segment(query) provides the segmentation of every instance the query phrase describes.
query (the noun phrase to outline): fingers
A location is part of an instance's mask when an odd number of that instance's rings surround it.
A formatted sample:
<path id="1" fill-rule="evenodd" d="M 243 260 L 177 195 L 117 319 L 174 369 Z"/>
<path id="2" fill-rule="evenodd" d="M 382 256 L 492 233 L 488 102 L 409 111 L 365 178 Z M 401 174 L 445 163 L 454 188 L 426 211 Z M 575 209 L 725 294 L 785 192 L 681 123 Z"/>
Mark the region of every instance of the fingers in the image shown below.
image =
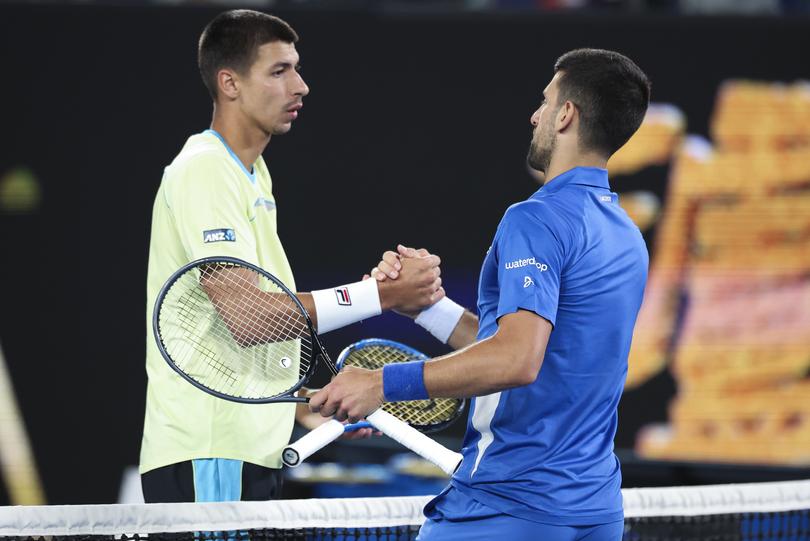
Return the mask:
<path id="1" fill-rule="evenodd" d="M 370 276 L 373 276 L 378 282 L 382 282 L 386 280 L 386 275 L 382 272 L 380 271 L 378 267 L 374 267 L 370 272 Z"/>
<path id="2" fill-rule="evenodd" d="M 383 262 L 384 262 L 391 267 L 397 270 L 401 270 L 401 264 L 399 254 L 392 251 L 386 251 L 383 255 Z"/>
<path id="3" fill-rule="evenodd" d="M 324 417 L 331 416 L 329 415 L 323 415 L 322 410 L 323 406 L 328 399 L 328 384 L 327 386 L 318 391 L 312 395 L 310 395 L 310 399 L 308 404 L 310 409 L 313 413 L 317 413 L 321 412 Z"/>
<path id="4" fill-rule="evenodd" d="M 431 305 L 434 304 L 446 296 L 446 293 L 443 287 L 439 287 L 436 292 L 434 292 L 430 299 L 431 301 Z"/>
<path id="5" fill-rule="evenodd" d="M 383 278 L 387 277 L 392 279 L 396 279 L 399 275 L 399 271 L 401 270 L 401 265 L 398 260 L 396 266 L 395 266 L 385 261 L 380 261 L 376 269 L 383 277 Z"/>
<path id="6" fill-rule="evenodd" d="M 407 247 L 401 244 L 397 244 L 397 250 L 400 256 L 411 258 L 418 257 L 417 251 L 415 249 Z"/>

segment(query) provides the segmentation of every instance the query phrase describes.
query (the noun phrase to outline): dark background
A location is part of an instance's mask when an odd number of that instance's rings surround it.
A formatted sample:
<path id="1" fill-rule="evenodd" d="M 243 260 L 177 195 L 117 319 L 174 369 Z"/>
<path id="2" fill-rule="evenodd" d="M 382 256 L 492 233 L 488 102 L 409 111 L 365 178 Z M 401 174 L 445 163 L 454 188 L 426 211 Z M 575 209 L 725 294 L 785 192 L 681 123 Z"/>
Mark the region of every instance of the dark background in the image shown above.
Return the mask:
<path id="1" fill-rule="evenodd" d="M 422 15 L 310 11 L 277 11 L 298 30 L 303 76 L 312 90 L 291 133 L 273 138 L 265 156 L 273 178 L 281 235 L 302 292 L 356 280 L 398 242 L 429 249 L 442 257 L 445 285 L 450 297 L 473 308 L 478 269 L 505 208 L 537 189 L 524 165 L 530 134 L 529 117 L 539 104 L 557 55 L 584 45 L 616 50 L 631 56 L 653 79 L 653 101 L 673 103 L 687 113 L 689 132 L 706 135 L 717 86 L 728 78 L 793 81 L 809 75 L 810 28 L 809 19 L 519 14 Z M 137 464 L 145 400 L 145 279 L 152 202 L 163 171 L 189 135 L 208 128 L 212 107 L 196 69 L 196 43 L 201 30 L 220 8 L 16 5 L 0 5 L 0 41 L 2 116 L 0 173 L 17 166 L 30 167 L 44 188 L 41 210 L 32 214 L 0 215 L 0 284 L 0 338 L 50 503 L 114 502 L 124 466 Z M 648 421 L 665 419 L 665 407 L 675 388 L 665 373 L 624 396 L 616 447 L 632 448 L 637 428 Z M 402 340 L 433 354 L 444 349 L 399 316 L 389 315 L 325 336 L 326 347 L 335 352 L 356 339 L 377 335 Z M 611 180 L 616 191 L 646 189 L 663 196 L 668 169 L 659 167 Z M 449 433 L 450 437 L 463 433 L 461 421 Z"/>

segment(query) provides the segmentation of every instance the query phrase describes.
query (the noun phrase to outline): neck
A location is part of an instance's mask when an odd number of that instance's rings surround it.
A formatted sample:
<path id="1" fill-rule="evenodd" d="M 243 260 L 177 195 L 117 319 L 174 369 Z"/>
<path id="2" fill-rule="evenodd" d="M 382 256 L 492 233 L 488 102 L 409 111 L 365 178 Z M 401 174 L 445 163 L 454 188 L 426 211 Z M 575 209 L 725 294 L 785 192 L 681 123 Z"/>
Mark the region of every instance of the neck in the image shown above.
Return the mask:
<path id="1" fill-rule="evenodd" d="M 247 126 L 237 117 L 225 114 L 215 104 L 211 128 L 220 134 L 248 171 L 252 170 L 253 165 L 270 142 L 271 136 L 261 130 Z"/>
<path id="2" fill-rule="evenodd" d="M 591 152 L 583 153 L 578 151 L 569 153 L 563 152 L 556 153 L 552 156 L 551 161 L 545 175 L 546 180 L 546 184 L 550 182 L 559 175 L 576 167 L 593 167 L 606 169 L 607 165 L 607 158 L 601 155 Z"/>

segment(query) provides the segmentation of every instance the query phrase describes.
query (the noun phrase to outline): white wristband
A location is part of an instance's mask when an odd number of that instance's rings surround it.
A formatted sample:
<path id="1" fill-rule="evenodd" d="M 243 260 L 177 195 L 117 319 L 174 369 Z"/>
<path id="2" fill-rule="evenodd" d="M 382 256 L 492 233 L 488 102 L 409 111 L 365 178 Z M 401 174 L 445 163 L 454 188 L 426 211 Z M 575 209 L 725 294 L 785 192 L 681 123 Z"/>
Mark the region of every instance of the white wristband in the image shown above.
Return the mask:
<path id="1" fill-rule="evenodd" d="M 330 289 L 315 291 L 311 291 L 316 310 L 318 333 L 325 333 L 382 313 L 376 279 L 371 278 L 362 281 Z"/>
<path id="2" fill-rule="evenodd" d="M 446 343 L 460 320 L 465 310 L 464 308 L 448 298 L 444 297 L 439 301 L 419 314 L 415 320 L 417 324 L 424 328 L 443 343 Z"/>

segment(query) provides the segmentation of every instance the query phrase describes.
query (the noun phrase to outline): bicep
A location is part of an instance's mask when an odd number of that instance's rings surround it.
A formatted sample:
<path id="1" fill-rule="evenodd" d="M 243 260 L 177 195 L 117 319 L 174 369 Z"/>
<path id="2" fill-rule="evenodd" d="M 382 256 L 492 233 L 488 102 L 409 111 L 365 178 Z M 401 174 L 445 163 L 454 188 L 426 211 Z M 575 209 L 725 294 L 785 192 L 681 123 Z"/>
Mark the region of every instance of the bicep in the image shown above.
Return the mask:
<path id="1" fill-rule="evenodd" d="M 498 329 L 494 337 L 503 347 L 511 350 L 511 357 L 526 370 L 526 376 L 530 381 L 534 380 L 539 372 L 553 327 L 548 320 L 529 310 L 520 309 L 514 312 L 504 315 L 498 321 Z"/>

